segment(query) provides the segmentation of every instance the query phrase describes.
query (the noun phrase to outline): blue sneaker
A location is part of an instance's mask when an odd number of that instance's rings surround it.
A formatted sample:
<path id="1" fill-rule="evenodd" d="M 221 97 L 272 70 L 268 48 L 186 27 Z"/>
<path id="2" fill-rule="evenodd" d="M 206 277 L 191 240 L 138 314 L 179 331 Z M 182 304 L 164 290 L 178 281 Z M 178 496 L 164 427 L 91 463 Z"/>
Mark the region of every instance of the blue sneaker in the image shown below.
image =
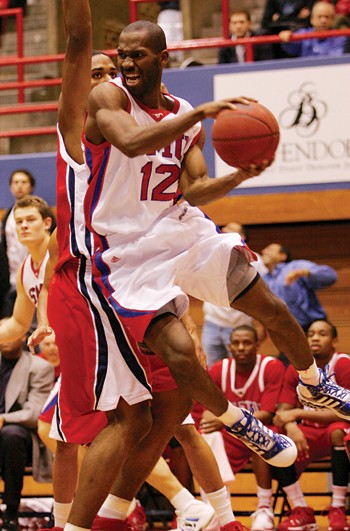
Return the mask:
<path id="1" fill-rule="evenodd" d="M 298 397 L 301 404 L 313 408 L 326 408 L 332 410 L 335 414 L 344 419 L 350 421 L 350 391 L 338 385 L 331 379 L 334 374 L 329 374 L 329 366 L 327 365 L 324 370 L 319 369 L 320 375 L 320 383 L 316 386 L 303 383 L 300 377 L 297 389 Z"/>
<path id="2" fill-rule="evenodd" d="M 297 455 L 297 448 L 293 441 L 285 435 L 279 434 L 272 431 L 263 424 L 250 412 L 242 408 L 243 417 L 231 427 L 225 426 L 226 430 L 233 436 L 237 438 L 269 464 L 278 467 L 287 467 L 291 465 L 295 462 Z"/>

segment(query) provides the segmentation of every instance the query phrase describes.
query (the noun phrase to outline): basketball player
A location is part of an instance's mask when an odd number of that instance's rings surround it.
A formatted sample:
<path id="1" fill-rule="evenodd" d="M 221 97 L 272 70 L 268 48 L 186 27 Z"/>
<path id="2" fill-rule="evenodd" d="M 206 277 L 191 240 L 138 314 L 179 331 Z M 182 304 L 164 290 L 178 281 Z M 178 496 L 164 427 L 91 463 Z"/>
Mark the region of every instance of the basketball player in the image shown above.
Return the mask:
<path id="1" fill-rule="evenodd" d="M 233 108 L 232 103 L 224 101 L 205 103 L 194 109 L 185 101 L 160 91 L 161 78 L 168 56 L 164 34 L 160 27 L 147 21 L 139 21 L 127 26 L 121 33 L 118 50 L 118 67 L 123 76 L 96 88 L 90 95 L 84 140 L 87 160 L 91 173 L 84 205 L 88 228 L 94 236 L 93 276 L 117 315 L 137 340 L 159 356 L 169 367 L 179 387 L 186 387 L 194 398 L 222 420 L 234 436 L 240 438 L 269 462 L 283 467 L 296 451 L 286 439 L 281 439 L 263 426 L 247 412 L 230 404 L 197 361 L 192 341 L 179 319 L 187 306 L 187 294 L 223 306 L 231 306 L 252 316 L 264 325 L 278 349 L 286 353 L 299 372 L 302 381 L 299 388 L 309 403 L 323 401 L 324 396 L 329 397 L 327 405 L 345 417 L 350 415 L 350 393 L 339 387 L 328 386 L 327 376 L 319 371 L 311 355 L 303 331 L 282 302 L 271 293 L 249 262 L 255 256 L 237 234 L 217 234 L 215 225 L 191 204 L 202 204 L 222 197 L 240 182 L 260 173 L 271 161 L 267 161 L 260 167 L 253 166 L 218 179 L 209 179 L 198 139 L 201 132 L 200 120 L 215 116 L 222 108 Z M 258 436 L 252 437 L 260 429 L 262 433 L 263 448 L 257 444 Z M 179 187 L 186 201 L 178 204 Z"/>
<path id="2" fill-rule="evenodd" d="M 47 203 L 42 198 L 31 195 L 27 195 L 18 200 L 14 207 L 14 215 L 18 237 L 20 242 L 27 247 L 29 253 L 18 270 L 16 282 L 17 295 L 12 316 L 0 325 L 0 342 L 14 341 L 23 337 L 30 328 L 38 298 L 44 279 L 45 267 L 49 256 L 47 250 L 52 220 L 52 213 Z"/>

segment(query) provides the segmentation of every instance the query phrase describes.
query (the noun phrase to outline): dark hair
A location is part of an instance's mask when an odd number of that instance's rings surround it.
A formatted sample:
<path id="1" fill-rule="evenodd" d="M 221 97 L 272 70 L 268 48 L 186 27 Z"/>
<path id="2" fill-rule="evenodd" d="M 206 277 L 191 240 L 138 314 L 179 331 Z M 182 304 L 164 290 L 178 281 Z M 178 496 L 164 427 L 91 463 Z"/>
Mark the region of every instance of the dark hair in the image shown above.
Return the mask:
<path id="1" fill-rule="evenodd" d="M 36 182 L 34 177 L 32 173 L 29 170 L 25 169 L 15 169 L 11 174 L 9 180 L 9 184 L 11 187 L 13 176 L 17 173 L 24 173 L 29 179 L 32 189 L 36 188 L 35 187 Z"/>
<path id="2" fill-rule="evenodd" d="M 289 250 L 286 246 L 280 244 L 280 252 L 287 255 L 286 256 L 285 263 L 290 262 L 292 260 L 292 256 Z"/>
<path id="3" fill-rule="evenodd" d="M 149 21 L 143 20 L 139 20 L 128 25 L 122 30 L 121 35 L 124 33 L 138 32 L 147 31 L 147 43 L 154 53 L 159 53 L 163 50 L 167 48 L 166 39 L 165 34 L 163 30 L 159 25 Z"/>
<path id="4" fill-rule="evenodd" d="M 331 333 L 332 338 L 334 339 L 338 338 L 338 334 L 336 326 L 331 323 L 328 319 L 314 319 L 316 320 L 312 321 L 308 327 L 308 331 L 312 325 L 317 322 L 323 322 L 327 324 L 330 327 Z"/>
<path id="5" fill-rule="evenodd" d="M 236 9 L 231 12 L 230 19 L 233 15 L 244 14 L 249 22 L 250 20 L 251 22 L 251 16 L 250 12 L 246 9 Z"/>
<path id="6" fill-rule="evenodd" d="M 251 333 L 254 337 L 255 342 L 258 342 L 258 336 L 256 331 L 255 328 L 249 325 L 241 325 L 236 327 L 231 331 L 230 338 L 231 338 L 233 333 L 234 333 L 241 330 L 244 331 Z"/>

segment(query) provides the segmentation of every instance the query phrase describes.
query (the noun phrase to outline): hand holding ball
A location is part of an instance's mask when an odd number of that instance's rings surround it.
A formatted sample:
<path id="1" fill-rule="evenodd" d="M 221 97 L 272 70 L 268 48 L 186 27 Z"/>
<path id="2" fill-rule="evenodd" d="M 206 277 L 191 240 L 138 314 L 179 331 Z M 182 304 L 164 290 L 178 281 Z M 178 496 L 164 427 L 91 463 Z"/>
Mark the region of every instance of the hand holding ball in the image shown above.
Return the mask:
<path id="1" fill-rule="evenodd" d="M 212 131 L 212 140 L 215 150 L 222 160 L 232 167 L 245 168 L 252 164 L 260 165 L 264 160 L 272 160 L 278 146 L 280 137 L 279 126 L 275 117 L 267 108 L 256 102 L 249 102 L 249 104 L 234 103 L 237 109 L 225 109 L 219 112 L 214 123 Z"/>

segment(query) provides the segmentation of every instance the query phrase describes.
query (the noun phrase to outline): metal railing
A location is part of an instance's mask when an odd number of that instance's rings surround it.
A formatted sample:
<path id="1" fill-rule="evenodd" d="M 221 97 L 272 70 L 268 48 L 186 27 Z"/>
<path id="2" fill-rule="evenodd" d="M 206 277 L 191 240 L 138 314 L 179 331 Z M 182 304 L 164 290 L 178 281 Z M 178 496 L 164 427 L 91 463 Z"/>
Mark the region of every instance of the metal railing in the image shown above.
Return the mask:
<path id="1" fill-rule="evenodd" d="M 6 9 L 0 11 L 0 16 L 15 16 L 17 33 L 17 55 L 0 57 L 0 67 L 17 66 L 17 81 L 0 83 L 0 90 L 17 90 L 17 104 L 0 107 L 0 116 L 40 112 L 57 112 L 58 106 L 57 102 L 43 103 L 25 103 L 25 89 L 40 87 L 57 86 L 61 85 L 61 78 L 47 79 L 25 80 L 25 65 L 57 62 L 61 63 L 64 59 L 64 54 L 47 55 L 24 57 L 23 42 L 23 16 L 22 9 Z M 186 40 L 172 43 L 168 46 L 169 51 L 218 48 L 242 45 L 246 46 L 246 62 L 254 62 L 253 53 L 254 46 L 268 43 L 272 44 L 282 42 L 278 35 L 258 36 L 233 40 L 225 37 Z M 55 126 L 43 126 L 39 127 L 14 130 L 0 131 L 0 138 L 9 138 L 27 136 L 55 134 L 56 130 Z M 306 39 L 321 38 L 347 35 L 350 39 L 350 28 L 340 30 L 331 30 L 302 34 L 292 35 L 290 41 L 298 41 Z M 137 4 L 144 2 L 153 2 L 157 0 L 130 0 L 130 16 L 132 20 L 137 20 Z M 107 54 L 113 57 L 117 55 L 116 50 L 104 50 Z M 223 0 L 223 9 L 228 10 L 228 0 Z M 226 14 L 223 20 L 229 21 Z M 225 28 L 223 23 L 223 31 L 229 31 Z"/>

